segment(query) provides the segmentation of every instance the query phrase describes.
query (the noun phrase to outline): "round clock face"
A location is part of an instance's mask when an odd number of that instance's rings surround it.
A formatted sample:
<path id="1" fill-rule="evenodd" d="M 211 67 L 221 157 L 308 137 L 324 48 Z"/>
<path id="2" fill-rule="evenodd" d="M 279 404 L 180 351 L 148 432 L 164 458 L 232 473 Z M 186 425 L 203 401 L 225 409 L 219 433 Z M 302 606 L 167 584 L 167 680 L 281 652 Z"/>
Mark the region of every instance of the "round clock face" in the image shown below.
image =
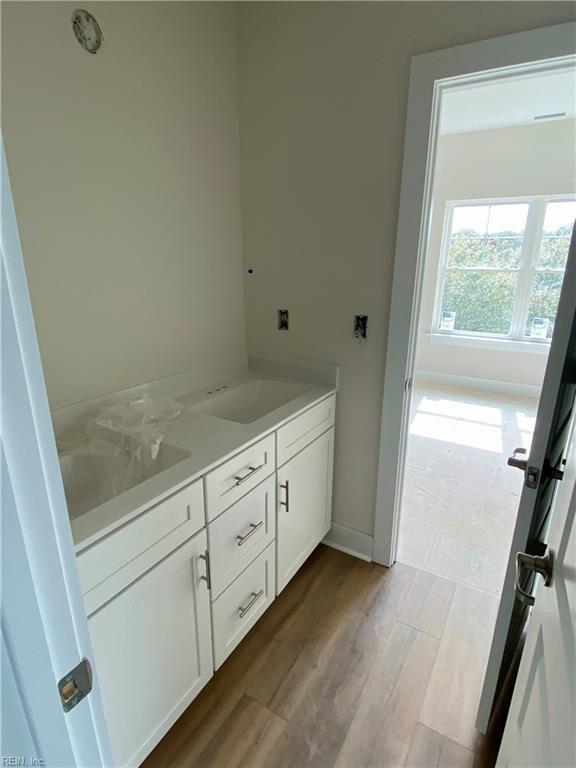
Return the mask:
<path id="1" fill-rule="evenodd" d="M 99 50 L 102 42 L 102 33 L 97 21 L 87 10 L 77 9 L 72 13 L 72 24 L 74 33 L 81 46 L 87 51 L 94 54 Z"/>

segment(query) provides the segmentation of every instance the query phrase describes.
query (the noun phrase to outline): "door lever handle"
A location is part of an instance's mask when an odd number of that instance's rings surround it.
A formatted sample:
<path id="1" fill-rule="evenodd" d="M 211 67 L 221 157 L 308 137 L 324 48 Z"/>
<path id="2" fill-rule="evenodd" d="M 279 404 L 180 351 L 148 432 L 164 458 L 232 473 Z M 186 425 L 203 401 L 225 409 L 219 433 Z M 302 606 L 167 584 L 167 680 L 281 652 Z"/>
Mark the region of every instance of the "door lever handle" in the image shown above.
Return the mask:
<path id="1" fill-rule="evenodd" d="M 540 574 L 544 579 L 544 586 L 549 587 L 552 581 L 554 560 L 552 551 L 548 548 L 543 556 L 533 556 L 523 552 L 518 552 L 516 556 L 516 575 L 515 592 L 517 599 L 528 605 L 533 606 L 535 602 L 535 597 L 524 590 L 521 584 L 522 572 L 524 568 Z"/>
<path id="2" fill-rule="evenodd" d="M 527 465 L 527 459 L 521 459 L 517 457 L 522 455 L 525 456 L 527 455 L 527 449 L 520 447 L 515 448 L 511 456 L 507 460 L 507 465 L 523 470 L 521 471 L 526 471 Z"/>

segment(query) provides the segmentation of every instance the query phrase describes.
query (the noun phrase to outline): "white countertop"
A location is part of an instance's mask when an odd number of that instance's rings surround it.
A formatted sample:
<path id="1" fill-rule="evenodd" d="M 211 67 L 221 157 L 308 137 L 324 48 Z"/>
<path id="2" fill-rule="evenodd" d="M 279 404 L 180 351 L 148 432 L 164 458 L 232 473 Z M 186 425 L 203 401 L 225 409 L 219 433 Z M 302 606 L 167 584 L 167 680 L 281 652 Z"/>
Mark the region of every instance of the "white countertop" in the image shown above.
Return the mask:
<path id="1" fill-rule="evenodd" d="M 298 381 L 307 386 L 306 392 L 261 418 L 249 423 L 239 423 L 199 413 L 188 413 L 169 427 L 164 438 L 166 443 L 184 450 L 191 455 L 187 458 L 84 514 L 70 520 L 76 553 L 81 551 L 139 514 L 190 483 L 247 446 L 255 442 L 323 399 L 336 392 L 336 386 Z M 249 373 L 243 380 L 262 378 Z M 185 402 L 187 397 L 179 397 Z"/>

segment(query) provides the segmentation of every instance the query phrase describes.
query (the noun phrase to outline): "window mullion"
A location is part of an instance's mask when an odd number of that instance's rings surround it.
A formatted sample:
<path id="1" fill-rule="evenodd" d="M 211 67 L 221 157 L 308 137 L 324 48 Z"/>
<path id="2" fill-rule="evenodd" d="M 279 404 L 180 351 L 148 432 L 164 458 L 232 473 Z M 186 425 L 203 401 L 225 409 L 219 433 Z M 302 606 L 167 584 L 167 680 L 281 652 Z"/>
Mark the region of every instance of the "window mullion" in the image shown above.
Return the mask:
<path id="1" fill-rule="evenodd" d="M 520 339 L 525 338 L 526 329 L 525 325 L 527 316 L 534 273 L 537 262 L 542 234 L 546 207 L 546 201 L 537 198 L 530 203 L 521 252 L 521 256 L 515 300 L 513 309 L 510 334 L 513 338 Z"/>
<path id="2" fill-rule="evenodd" d="M 437 330 L 440 326 L 440 320 L 442 299 L 446 279 L 448 260 L 448 251 L 451 239 L 451 231 L 452 219 L 455 206 L 450 204 L 446 211 L 442 234 L 438 275 L 436 283 L 436 292 L 434 304 L 434 314 L 432 320 L 432 330 Z"/>

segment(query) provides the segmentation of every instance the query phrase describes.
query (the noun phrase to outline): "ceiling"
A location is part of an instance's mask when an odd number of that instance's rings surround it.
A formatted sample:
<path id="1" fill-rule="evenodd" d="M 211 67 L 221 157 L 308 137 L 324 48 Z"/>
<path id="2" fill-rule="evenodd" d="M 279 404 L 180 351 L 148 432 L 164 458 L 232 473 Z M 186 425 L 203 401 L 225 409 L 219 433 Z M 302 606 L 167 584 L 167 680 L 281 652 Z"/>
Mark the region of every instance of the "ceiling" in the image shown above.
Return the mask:
<path id="1" fill-rule="evenodd" d="M 444 93 L 442 101 L 440 124 L 440 134 L 447 134 L 481 130 L 518 125 L 536 124 L 547 120 L 576 118 L 576 67 L 572 69 L 534 75 L 512 77 L 466 87 L 460 87 Z M 535 119 L 537 116 L 554 115 L 554 117 Z"/>

